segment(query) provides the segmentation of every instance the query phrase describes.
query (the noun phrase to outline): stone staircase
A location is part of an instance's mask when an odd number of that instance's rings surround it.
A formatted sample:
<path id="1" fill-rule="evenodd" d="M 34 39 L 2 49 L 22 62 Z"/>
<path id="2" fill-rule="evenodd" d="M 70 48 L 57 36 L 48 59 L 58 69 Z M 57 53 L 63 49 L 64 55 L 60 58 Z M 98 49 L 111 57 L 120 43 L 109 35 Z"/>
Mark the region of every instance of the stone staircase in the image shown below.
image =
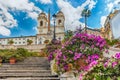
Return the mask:
<path id="1" fill-rule="evenodd" d="M 57 77 L 59 76 L 53 75 L 51 74 L 50 65 L 47 59 L 48 58 L 41 57 L 43 58 L 37 57 L 31 57 L 26 59 L 22 62 L 21 62 L 14 64 L 10 65 L 12 64 L 3 64 L 0 68 L 0 80 L 61 80 Z"/>

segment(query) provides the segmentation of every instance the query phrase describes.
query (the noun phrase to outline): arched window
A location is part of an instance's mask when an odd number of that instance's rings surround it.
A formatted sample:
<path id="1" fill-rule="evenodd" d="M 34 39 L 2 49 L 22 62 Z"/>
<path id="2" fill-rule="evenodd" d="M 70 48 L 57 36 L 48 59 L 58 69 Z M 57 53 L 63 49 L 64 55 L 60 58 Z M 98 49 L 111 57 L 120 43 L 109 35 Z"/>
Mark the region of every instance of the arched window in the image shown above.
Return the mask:
<path id="1" fill-rule="evenodd" d="M 60 20 L 58 20 L 58 24 L 61 24 L 62 21 Z"/>
<path id="2" fill-rule="evenodd" d="M 40 26 L 43 26 L 43 21 L 40 21 Z"/>

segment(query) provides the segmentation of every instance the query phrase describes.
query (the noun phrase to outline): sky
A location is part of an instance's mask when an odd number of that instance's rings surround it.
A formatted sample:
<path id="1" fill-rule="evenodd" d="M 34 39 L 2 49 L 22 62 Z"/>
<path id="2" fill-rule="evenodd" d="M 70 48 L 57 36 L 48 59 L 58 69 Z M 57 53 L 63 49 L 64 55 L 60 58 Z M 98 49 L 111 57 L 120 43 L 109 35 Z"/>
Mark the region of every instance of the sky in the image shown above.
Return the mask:
<path id="1" fill-rule="evenodd" d="M 120 4 L 120 0 L 0 0 L 0 38 L 3 37 L 8 37 L 23 36 L 27 36 L 36 35 L 37 33 L 37 28 L 38 24 L 37 19 L 38 15 L 42 12 L 45 12 L 47 15 L 49 8 L 51 11 L 51 22 L 52 20 L 52 15 L 60 10 L 64 13 L 65 17 L 65 27 L 68 31 L 70 29 L 74 30 L 81 25 L 82 26 L 84 26 L 84 17 L 81 16 L 82 10 L 85 10 L 83 9 L 87 8 L 91 11 L 91 15 L 87 20 L 87 25 L 92 28 L 99 28 L 103 26 L 106 18 L 110 13 L 111 12 L 115 10 L 113 9 L 119 9 Z M 52 22 L 51 23 L 52 25 Z"/>

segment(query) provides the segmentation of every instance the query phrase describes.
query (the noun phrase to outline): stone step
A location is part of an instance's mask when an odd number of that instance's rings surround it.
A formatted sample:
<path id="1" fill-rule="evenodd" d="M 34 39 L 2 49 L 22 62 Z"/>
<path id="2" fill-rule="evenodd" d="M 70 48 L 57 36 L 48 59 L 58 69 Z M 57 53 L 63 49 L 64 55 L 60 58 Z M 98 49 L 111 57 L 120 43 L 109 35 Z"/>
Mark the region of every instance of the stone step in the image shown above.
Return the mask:
<path id="1" fill-rule="evenodd" d="M 5 67 L 7 68 L 12 67 L 19 67 L 17 68 L 22 67 L 51 67 L 49 65 L 45 66 L 47 65 L 2 65 L 0 68 Z"/>
<path id="2" fill-rule="evenodd" d="M 6 77 L 8 78 L 4 77 L 0 79 L 1 80 L 61 80 L 57 77 L 52 76 L 50 77 L 13 77 L 15 78 L 11 77 Z"/>
<path id="3" fill-rule="evenodd" d="M 44 63 L 36 64 L 22 64 L 16 63 L 14 64 L 4 63 L 1 65 L 6 66 L 23 66 L 21 65 L 25 66 L 23 65 L 30 66 L 35 66 L 33 65 L 38 66 L 47 66 L 51 65 L 46 63 L 42 64 Z"/>
<path id="4" fill-rule="evenodd" d="M 49 77 L 52 76 L 51 73 L 31 73 L 27 72 L 24 72 L 20 73 L 0 73 L 0 77 L 47 77 L 45 76 Z"/>
<path id="5" fill-rule="evenodd" d="M 11 70 L 6 69 L 8 70 L 0 70 L 0 73 L 27 73 L 25 72 L 29 73 L 27 72 L 32 73 L 51 73 L 51 70 L 34 70 L 36 69 L 30 70 L 19 70 L 21 69 L 13 70 L 9 69 Z"/>
<path id="6" fill-rule="evenodd" d="M 53 76 L 51 73 L 50 67 L 50 63 L 48 62 L 47 58 L 42 57 L 44 58 L 36 57 L 32 57 L 30 58 L 26 58 L 23 62 L 19 62 L 15 64 L 12 64 L 12 65 L 8 63 L 2 64 L 2 66 L 0 68 L 0 80 L 60 80 L 58 76 Z"/>
<path id="7" fill-rule="evenodd" d="M 48 64 L 49 63 L 47 57 L 31 57 L 27 58 L 23 61 L 18 63 L 20 64 L 21 62 L 21 64 L 25 63 L 30 64 L 32 63 L 32 65 L 34 61 L 34 64 L 37 64 L 44 63 L 42 64 L 47 63 Z"/>
<path id="8" fill-rule="evenodd" d="M 0 71 L 3 70 L 19 70 L 17 69 L 22 70 L 50 70 L 50 67 L 2 67 L 1 66 Z"/>

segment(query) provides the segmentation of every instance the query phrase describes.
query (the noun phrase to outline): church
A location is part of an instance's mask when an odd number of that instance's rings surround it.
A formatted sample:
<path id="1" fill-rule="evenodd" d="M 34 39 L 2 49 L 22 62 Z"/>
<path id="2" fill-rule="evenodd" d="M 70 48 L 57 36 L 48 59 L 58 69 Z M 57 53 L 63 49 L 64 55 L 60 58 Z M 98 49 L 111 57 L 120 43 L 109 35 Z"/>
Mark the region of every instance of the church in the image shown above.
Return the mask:
<path id="1" fill-rule="evenodd" d="M 62 11 L 58 11 L 60 12 L 56 13 L 56 16 L 54 20 L 55 25 L 54 24 L 54 26 L 51 26 L 50 12 L 49 10 L 48 15 L 43 12 L 41 12 L 38 16 L 37 21 L 38 19 L 37 34 L 34 36 L 27 36 L 15 37 L 1 38 L 0 39 L 0 44 L 3 45 L 10 45 L 9 42 L 10 41 L 12 40 L 13 42 L 13 44 L 11 44 L 16 46 L 19 45 L 28 45 L 28 42 L 26 41 L 30 40 L 32 41 L 31 45 L 35 45 L 44 44 L 46 40 L 49 41 L 51 41 L 53 39 L 53 35 L 54 27 L 55 26 L 55 31 L 57 41 L 58 40 L 63 40 L 65 31 L 64 29 L 65 29 L 64 25 L 65 19 L 65 17 Z"/>

